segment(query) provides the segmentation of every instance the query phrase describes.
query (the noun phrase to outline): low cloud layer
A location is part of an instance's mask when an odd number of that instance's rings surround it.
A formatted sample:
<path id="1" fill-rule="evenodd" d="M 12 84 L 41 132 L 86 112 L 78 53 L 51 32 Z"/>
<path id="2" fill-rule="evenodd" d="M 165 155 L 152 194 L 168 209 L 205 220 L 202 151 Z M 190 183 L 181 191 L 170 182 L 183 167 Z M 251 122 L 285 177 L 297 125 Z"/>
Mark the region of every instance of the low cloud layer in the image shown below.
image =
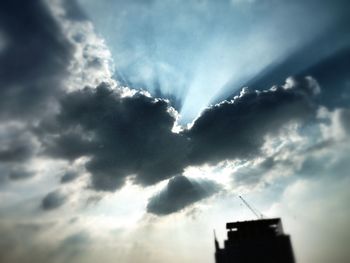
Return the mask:
<path id="1" fill-rule="evenodd" d="M 208 197 L 212 195 L 217 192 L 220 188 L 218 184 L 212 181 L 208 180 L 198 180 L 190 179 L 184 176 L 177 176 L 171 179 L 170 179 L 166 187 L 159 193 L 151 198 L 148 203 L 147 208 L 147 212 L 152 213 L 158 215 L 165 215 L 173 213 L 178 211 L 193 203 Z"/>

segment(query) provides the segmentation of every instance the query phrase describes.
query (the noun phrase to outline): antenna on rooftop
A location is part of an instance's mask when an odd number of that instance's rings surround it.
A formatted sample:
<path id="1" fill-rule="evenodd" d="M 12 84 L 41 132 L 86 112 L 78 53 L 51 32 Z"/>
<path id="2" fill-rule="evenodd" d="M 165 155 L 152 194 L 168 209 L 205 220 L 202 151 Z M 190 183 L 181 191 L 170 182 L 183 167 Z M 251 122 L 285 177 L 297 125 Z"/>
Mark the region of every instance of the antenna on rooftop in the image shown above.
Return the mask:
<path id="1" fill-rule="evenodd" d="M 213 231 L 214 235 L 214 239 L 215 247 L 216 251 L 220 249 L 219 244 L 217 240 L 215 229 Z"/>
<path id="2" fill-rule="evenodd" d="M 264 217 L 265 216 L 261 213 L 256 209 L 255 209 L 251 206 L 249 204 L 242 196 L 239 196 L 239 197 L 242 201 L 255 216 L 259 219 L 263 219 Z"/>

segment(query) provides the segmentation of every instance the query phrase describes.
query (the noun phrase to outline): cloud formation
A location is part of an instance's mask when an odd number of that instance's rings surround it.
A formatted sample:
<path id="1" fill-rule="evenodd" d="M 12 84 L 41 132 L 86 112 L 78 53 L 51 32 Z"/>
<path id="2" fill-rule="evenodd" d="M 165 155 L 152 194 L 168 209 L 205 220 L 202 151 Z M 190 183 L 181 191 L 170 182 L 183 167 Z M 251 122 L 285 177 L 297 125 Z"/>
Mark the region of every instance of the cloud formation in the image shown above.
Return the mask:
<path id="1" fill-rule="evenodd" d="M 57 190 L 49 193 L 44 197 L 41 204 L 41 208 L 44 210 L 50 210 L 55 209 L 63 205 L 65 202 L 67 198 L 65 195 Z"/>
<path id="2" fill-rule="evenodd" d="M 8 74 L 3 79 L 3 96 L 10 105 L 5 106 L 4 116 L 22 118 L 20 112 L 25 110 L 25 116 L 30 115 L 34 118 L 39 118 L 44 112 L 45 118 L 28 133 L 20 134 L 21 140 L 9 140 L 0 150 L 0 158 L 8 178 L 16 179 L 25 177 L 31 173 L 16 163 L 31 160 L 37 154 L 34 137 L 40 141 L 40 157 L 66 160 L 72 163 L 82 157 L 86 160 L 85 167 L 91 175 L 91 188 L 98 191 L 114 191 L 121 188 L 128 178 L 138 185 L 148 186 L 182 174 L 186 167 L 207 164 L 215 164 L 224 160 L 251 159 L 258 155 L 267 135 L 278 134 L 281 128 L 291 122 L 302 122 L 314 116 L 316 107 L 314 103 L 314 97 L 319 91 L 318 83 L 312 77 L 293 79 L 288 79 L 285 85 L 259 91 L 244 89 L 234 98 L 209 107 L 193 122 L 192 126 L 176 133 L 172 130 L 177 124 L 177 112 L 170 106 L 173 102 L 151 97 L 144 93 L 125 89 L 115 85 L 111 79 L 112 72 L 108 66 L 110 55 L 103 42 L 94 34 L 92 26 L 74 2 L 58 1 L 51 5 L 40 0 L 26 9 L 30 11 L 28 17 L 25 11 L 18 10 L 12 2 L 5 1 L 2 4 L 7 14 L 15 14 L 19 19 L 12 22 L 14 16 L 2 16 L 1 22 L 5 38 L 9 40 L 5 51 L 0 54 L 7 61 L 12 74 L 16 68 L 19 78 Z M 26 32 L 9 26 L 24 19 L 32 21 Z M 61 184 L 75 179 L 79 173 L 68 173 L 61 178 Z M 43 110 L 52 102 L 56 105 L 49 110 L 57 113 L 54 117 Z M 104 78 L 111 84 L 103 83 L 94 88 L 82 88 L 86 86 L 94 86 Z M 154 84 L 160 95 L 164 93 L 159 82 Z M 33 39 L 25 49 L 21 43 L 29 39 Z M 31 67 L 25 64 L 35 60 L 36 64 Z M 16 90 L 16 96 L 10 95 Z"/>
<path id="3" fill-rule="evenodd" d="M 139 93 L 131 97 L 124 97 L 103 84 L 95 89 L 86 89 L 68 94 L 61 102 L 61 111 L 56 119 L 55 128 L 52 134 L 48 133 L 44 139 L 46 150 L 45 154 L 66 159 L 75 159 L 82 156 L 91 157 L 86 166 L 92 174 L 92 187 L 97 190 L 114 190 L 122 186 L 127 176 L 135 175 L 135 182 L 144 185 L 150 185 L 182 172 L 184 154 L 186 150 L 186 141 L 184 136 L 172 132 L 173 127 L 176 117 L 171 111 L 166 101 L 159 99 L 154 99 Z"/>
<path id="4" fill-rule="evenodd" d="M 213 181 L 207 180 L 196 180 L 188 178 L 184 176 L 177 176 L 171 179 L 170 179 L 166 187 L 160 192 L 154 196 L 150 198 L 147 207 L 147 212 L 152 213 L 158 215 L 165 215 L 173 213 L 179 211 L 184 208 L 194 203 L 210 196 L 219 191 L 220 187 L 218 184 Z"/>
<path id="5" fill-rule="evenodd" d="M 167 101 L 150 97 L 145 94 L 137 92 L 131 95 L 125 96 L 127 91 L 119 88 L 114 89 L 103 83 L 95 89 L 88 88 L 67 94 L 60 102 L 60 113 L 52 120 L 42 123 L 38 128 L 44 148 L 43 154 L 72 161 L 84 156 L 88 158 L 86 168 L 91 174 L 91 186 L 96 190 L 114 191 L 122 186 L 129 175 L 135 183 L 145 186 L 154 184 L 182 173 L 187 166 L 212 163 L 239 158 L 247 158 L 257 155 L 267 134 L 278 133 L 281 127 L 292 121 L 302 121 L 313 116 L 315 109 L 313 98 L 320 90 L 315 79 L 309 77 L 304 79 L 289 79 L 284 86 L 276 87 L 263 91 L 250 91 L 244 88 L 240 95 L 230 101 L 226 101 L 206 109 L 190 128 L 177 133 L 172 131 L 178 117 Z"/>
<path id="6" fill-rule="evenodd" d="M 67 68 L 70 61 L 73 48 L 63 33 L 60 26 L 50 12 L 47 5 L 42 1 L 24 2 L 16 0 L 15 1 L 3 0 L 0 5 L 0 27 L 2 37 L 6 40 L 6 44 L 0 54 L 0 118 L 13 118 L 26 119 L 34 117 L 35 113 L 41 115 L 44 109 L 48 109 L 50 100 L 52 102 L 61 88 L 61 80 L 67 73 Z"/>
<path id="7" fill-rule="evenodd" d="M 108 67 L 109 54 L 101 40 L 97 38 L 83 13 L 79 12 L 75 2 L 69 3 L 64 1 L 59 5 L 48 6 L 45 2 L 38 1 L 35 5 L 28 7 L 30 15 L 17 9 L 13 3 L 6 1 L 2 4 L 7 14 L 16 14 L 20 21 L 27 18 L 31 23 L 27 32 L 21 33 L 10 27 L 11 23 L 21 23 L 7 15 L 1 18 L 4 35 L 10 44 L 5 47 L 7 51 L 0 54 L 7 61 L 13 75 L 14 69 L 20 74 L 20 78 L 8 74 L 2 80 L 4 85 L 1 91 L 6 99 L 4 115 L 19 117 L 19 112 L 25 110 L 25 114 L 38 117 L 38 109 L 46 114 L 43 110 L 50 102 L 55 101 L 55 106 L 51 110 L 58 113 L 54 116 L 49 115 L 31 130 L 32 134 L 20 135 L 21 140 L 10 140 L 0 148 L 0 162 L 7 164 L 2 168 L 7 171 L 8 178 L 17 179 L 29 176 L 29 172 L 21 167 L 12 170 L 16 163 L 29 160 L 36 154 L 32 136 L 36 136 L 41 144 L 41 156 L 73 162 L 82 157 L 86 158 L 85 168 L 91 175 L 91 188 L 98 191 L 114 191 L 121 188 L 128 178 L 138 185 L 148 186 L 182 174 L 186 167 L 207 164 L 216 164 L 224 160 L 244 159 L 249 160 L 259 155 L 267 135 L 278 134 L 285 125 L 294 122 L 302 122 L 314 117 L 317 107 L 314 101 L 315 97 L 320 91 L 317 81 L 311 77 L 301 78 L 289 78 L 284 85 L 258 91 L 244 88 L 238 96 L 205 109 L 190 127 L 174 133 L 173 129 L 177 124 L 177 113 L 171 106 L 169 101 L 151 97 L 147 94 L 115 86 L 110 78 L 112 74 Z M 74 180 L 79 173 L 67 173 L 61 179 L 62 183 Z M 109 79 L 112 84 L 102 83 L 95 88 L 83 87 L 98 84 L 103 79 Z M 25 48 L 20 43 L 29 39 L 33 41 Z M 29 67 L 26 63 L 36 60 L 35 66 Z M 47 24 L 46 28 L 41 27 L 42 23 Z M 163 92 L 159 87 L 159 95 Z M 45 88 L 50 83 L 50 89 Z"/>
<path id="8" fill-rule="evenodd" d="M 307 78 L 298 80 L 289 78 L 284 86 L 275 86 L 267 90 L 259 91 L 249 91 L 249 89 L 243 89 L 240 94 L 230 101 L 225 101 L 205 110 L 189 130 L 185 131 L 191 142 L 191 150 L 189 154 L 189 158 L 193 164 L 201 164 L 207 162 L 218 162 L 225 159 L 246 158 L 250 158 L 258 154 L 260 149 L 264 142 L 264 137 L 268 134 L 277 134 L 284 125 L 292 121 L 301 122 L 313 116 L 317 107 L 311 100 L 319 91 L 319 85 L 311 78 Z"/>
<path id="9" fill-rule="evenodd" d="M 0 200 L 6 200 L 0 204 L 0 262 L 20 263 L 25 262 L 114 262 L 117 257 L 122 262 L 204 261 L 212 257 L 212 245 L 204 235 L 208 228 L 227 218 L 241 218 L 239 205 L 234 206 L 232 196 L 242 189 L 260 200 L 263 214 L 275 201 L 288 212 L 281 210 L 275 215 L 282 216 L 289 230 L 291 225 L 288 219 L 300 227 L 300 232 L 289 231 L 305 255 L 310 255 L 313 248 L 322 247 L 322 253 L 302 258 L 306 262 L 344 261 L 348 258 L 348 214 L 350 155 L 349 66 L 349 29 L 348 0 L 337 0 L 321 3 L 317 0 L 305 1 L 181 1 L 142 1 L 38 0 L 29 1 L 5 0 L 0 2 Z M 233 76 L 228 99 L 207 107 L 201 114 L 196 114 Z M 109 28 L 103 22 L 110 23 L 114 35 L 106 33 L 107 43 L 115 43 L 116 74 L 112 71 L 111 55 L 104 42 L 96 33 Z M 94 14 L 100 13 L 102 21 L 92 25 L 77 3 L 90 2 Z M 186 207 L 197 211 L 197 203 L 206 200 L 209 205 L 200 210 L 203 216 L 194 220 L 186 212 Z M 179 127 L 177 122 L 179 110 L 188 116 L 197 116 L 189 126 Z M 292 74 L 285 84 L 269 88 Z M 153 96 L 133 89 L 146 87 Z M 329 225 L 328 214 L 334 214 L 334 224 Z M 178 256 L 172 257 L 173 247 L 178 247 Z M 108 7 L 113 16 L 108 16 L 102 2 Z M 244 82 L 249 87 L 238 91 Z M 325 239 L 327 228 L 333 230 Z M 271 17 L 271 2 L 275 11 Z M 176 213 L 176 223 L 170 215 Z M 161 185 L 166 186 L 154 194 Z"/>

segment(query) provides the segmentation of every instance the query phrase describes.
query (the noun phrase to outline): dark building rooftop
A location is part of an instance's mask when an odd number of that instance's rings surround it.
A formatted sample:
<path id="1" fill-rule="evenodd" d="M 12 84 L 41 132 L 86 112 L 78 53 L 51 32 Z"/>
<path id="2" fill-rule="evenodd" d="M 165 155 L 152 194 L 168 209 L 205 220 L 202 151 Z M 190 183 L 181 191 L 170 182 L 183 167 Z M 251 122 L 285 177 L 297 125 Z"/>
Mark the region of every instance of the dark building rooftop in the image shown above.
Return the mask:
<path id="1" fill-rule="evenodd" d="M 227 236 L 227 240 L 224 241 L 224 248 L 220 248 L 218 242 L 215 237 L 215 244 L 216 250 L 215 255 L 216 263 L 226 263 L 230 262 L 239 263 L 263 262 L 270 263 L 293 263 L 295 262 L 289 235 L 284 234 L 281 219 L 279 218 L 275 218 L 271 219 L 261 219 L 257 220 L 227 223 L 226 227 L 228 231 Z"/>

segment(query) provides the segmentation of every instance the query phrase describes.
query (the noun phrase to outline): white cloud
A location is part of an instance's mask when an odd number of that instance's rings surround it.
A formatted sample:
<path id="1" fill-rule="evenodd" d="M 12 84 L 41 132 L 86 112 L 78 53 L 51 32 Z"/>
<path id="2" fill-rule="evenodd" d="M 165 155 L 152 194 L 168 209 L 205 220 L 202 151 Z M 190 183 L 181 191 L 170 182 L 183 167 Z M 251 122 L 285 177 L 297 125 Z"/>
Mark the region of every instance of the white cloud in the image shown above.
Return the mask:
<path id="1" fill-rule="evenodd" d="M 102 82 L 106 82 L 113 86 L 117 85 L 115 81 L 112 77 L 114 72 L 114 66 L 110 51 L 107 47 L 103 38 L 98 36 L 91 21 L 87 20 L 73 20 L 66 17 L 66 11 L 62 0 L 54 0 L 48 5 L 58 21 L 66 37 L 74 47 L 74 52 L 68 70 L 70 74 L 65 81 L 65 86 L 68 91 L 76 90 L 86 86 L 95 87 Z"/>

